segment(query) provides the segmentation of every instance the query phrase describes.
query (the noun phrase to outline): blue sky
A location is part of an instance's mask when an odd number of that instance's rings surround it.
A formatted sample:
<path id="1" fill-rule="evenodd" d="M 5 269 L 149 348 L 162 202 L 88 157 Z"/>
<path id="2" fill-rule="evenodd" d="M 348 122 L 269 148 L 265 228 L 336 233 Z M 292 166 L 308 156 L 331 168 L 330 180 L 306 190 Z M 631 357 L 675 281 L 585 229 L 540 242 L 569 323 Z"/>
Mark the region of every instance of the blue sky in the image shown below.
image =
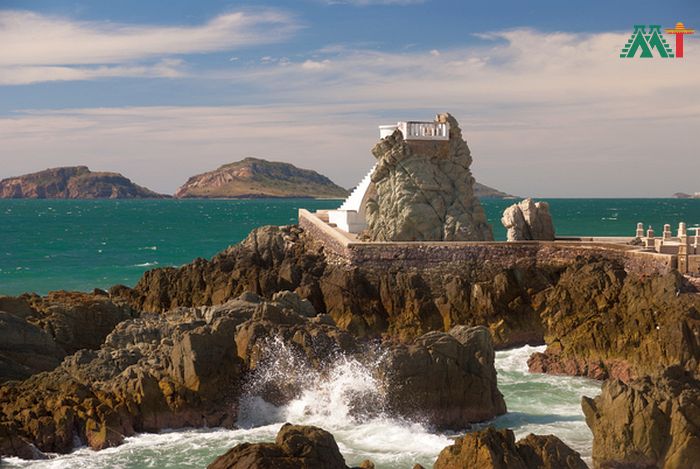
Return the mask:
<path id="1" fill-rule="evenodd" d="M 118 1 L 0 0 L 0 123 L 0 177 L 71 164 L 86 164 L 97 170 L 114 170 L 156 190 L 172 192 L 190 175 L 251 155 L 313 167 L 348 188 L 358 181 L 373 161 L 369 151 L 376 139 L 376 125 L 401 119 L 430 119 L 435 112 L 449 111 L 457 117 L 474 155 L 474 173 L 480 181 L 516 194 L 540 196 L 665 196 L 677 191 L 700 191 L 697 175 L 698 126 L 700 122 L 700 58 L 699 35 L 687 38 L 684 60 L 619 60 L 619 52 L 634 23 L 670 25 L 678 21 L 700 28 L 700 2 L 690 0 L 660 1 L 517 1 L 499 2 L 367 0 L 270 2 L 194 1 Z"/>

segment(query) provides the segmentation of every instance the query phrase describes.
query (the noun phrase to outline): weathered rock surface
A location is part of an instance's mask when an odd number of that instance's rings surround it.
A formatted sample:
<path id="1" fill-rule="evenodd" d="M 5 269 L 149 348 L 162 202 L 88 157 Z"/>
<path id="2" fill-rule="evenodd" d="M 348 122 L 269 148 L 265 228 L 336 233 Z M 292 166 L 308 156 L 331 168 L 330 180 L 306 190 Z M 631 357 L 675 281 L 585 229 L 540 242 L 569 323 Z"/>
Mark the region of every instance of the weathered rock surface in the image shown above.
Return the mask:
<path id="1" fill-rule="evenodd" d="M 237 162 L 224 165 L 215 170 L 190 177 L 176 192 L 175 197 L 182 198 L 196 197 L 213 198 L 291 197 L 342 198 L 347 197 L 347 191 L 334 183 L 325 176 L 311 170 L 297 168 L 293 165 L 286 163 L 266 161 L 262 159 L 249 157 Z"/>
<path id="2" fill-rule="evenodd" d="M 62 348 L 57 345 L 51 336 L 38 327 L 14 315 L 0 311 L 0 383 L 9 380 L 24 379 L 37 372 L 50 370 L 58 366 L 66 353 Z"/>
<path id="3" fill-rule="evenodd" d="M 348 469 L 333 436 L 323 429 L 312 426 L 300 426 L 287 423 L 281 427 L 277 435 L 275 443 L 239 444 L 217 459 L 208 466 L 209 469 L 316 469 Z"/>
<path id="4" fill-rule="evenodd" d="M 168 196 L 159 194 L 137 185 L 127 178 L 118 173 L 108 172 L 92 172 L 85 166 L 78 166 L 74 167 L 66 167 L 54 168 L 20 176 L 0 180 L 0 198 L 37 198 L 41 199 L 54 198 L 80 199 L 117 198 L 163 198 Z"/>
<path id="5" fill-rule="evenodd" d="M 130 319 L 139 314 L 128 305 L 119 301 L 113 302 L 103 291 L 91 294 L 74 292 L 56 291 L 42 297 L 32 294 L 27 294 L 16 297 L 0 296 L 0 369 L 0 383 L 9 379 L 24 379 L 37 372 L 51 370 L 58 366 L 64 357 L 81 349 L 98 349 L 115 326 L 123 320 Z"/>
<path id="6" fill-rule="evenodd" d="M 207 324 L 198 310 L 183 310 L 160 316 L 150 315 L 121 322 L 109 335 L 99 350 L 84 349 L 65 358 L 62 364 L 52 371 L 36 374 L 21 382 L 12 381 L 0 386 L 0 418 L 14 439 L 10 441 L 0 435 L 0 449 L 16 451 L 15 440 L 32 442 L 41 452 L 69 452 L 77 441 L 81 441 L 96 450 L 120 444 L 124 437 L 138 432 L 190 426 L 217 426 L 232 427 L 236 419 L 238 388 L 244 364 L 238 356 L 234 339 L 235 327 L 242 319 L 234 312 L 220 315 Z M 22 453 L 8 453 L 25 456 L 27 451 L 20 447 Z"/>
<path id="7" fill-rule="evenodd" d="M 506 412 L 506 405 L 497 387 L 493 343 L 488 329 L 484 327 L 468 328 L 464 326 L 457 326 L 448 332 L 430 332 L 406 344 L 395 345 L 388 350 L 386 360 L 380 368 L 386 373 L 387 389 L 387 401 L 391 411 L 413 420 L 426 421 L 438 428 L 450 428 L 455 429 L 468 427 L 470 423 L 484 421 Z"/>
<path id="8" fill-rule="evenodd" d="M 473 325 L 489 325 L 499 346 L 542 343 L 543 332 L 538 314 L 533 307 L 533 296 L 555 282 L 560 267 L 493 269 L 477 260 L 472 263 L 453 263 L 417 269 L 390 263 L 384 266 L 360 268 L 345 265 L 326 255 L 322 246 L 296 226 L 282 227 L 263 227 L 255 230 L 241 243 L 231 247 L 209 260 L 199 259 L 178 269 L 172 268 L 157 269 L 145 273 L 134 289 L 121 286 L 111 288 L 112 296 L 123 298 L 138 310 L 161 312 L 180 306 L 199 306 L 220 304 L 249 290 L 269 299 L 279 290 L 290 290 L 309 300 L 319 314 L 329 314 L 338 326 L 358 337 L 375 337 L 387 332 L 392 336 L 407 340 L 433 330 L 448 330 L 456 324 Z"/>
<path id="9" fill-rule="evenodd" d="M 442 450 L 435 464 L 433 469 L 457 469 L 461 468 L 500 469 L 586 469 L 587 467 L 578 453 L 571 449 L 555 436 L 551 435 L 542 436 L 530 434 L 516 443 L 513 432 L 507 429 L 499 430 L 489 427 L 484 430 L 468 434 L 457 439 L 454 444 Z"/>
<path id="10" fill-rule="evenodd" d="M 373 191 L 366 201 L 366 217 L 368 225 L 365 235 L 371 241 L 412 241 L 421 240 L 472 241 L 493 239 L 492 231 L 478 199 L 474 194 L 474 180 L 470 170 L 471 154 L 456 120 L 448 114 L 441 114 L 437 120 L 450 123 L 450 136 L 448 141 L 405 141 L 400 131 L 381 140 L 371 151 L 379 162 L 372 176 Z"/>
<path id="11" fill-rule="evenodd" d="M 501 221 L 503 225 L 507 230 L 507 241 L 540 240 L 551 241 L 555 239 L 555 231 L 547 202 L 534 202 L 530 197 L 507 208 L 504 212 Z"/>
<path id="12" fill-rule="evenodd" d="M 593 433 L 593 460 L 596 468 L 654 468 L 675 469 L 700 467 L 700 383 L 679 367 L 668 368 L 660 377 L 645 377 L 626 384 L 618 380 L 609 380 L 604 383 L 601 394 L 594 399 L 583 397 L 582 406 L 587 422 Z"/>
<path id="13" fill-rule="evenodd" d="M 620 266 L 608 261 L 573 265 L 564 271 L 556 285 L 549 289 L 542 300 L 541 316 L 546 330 L 545 337 L 548 347 L 544 354 L 535 354 L 529 362 L 531 371 L 581 375 L 597 379 L 615 377 L 628 381 L 637 376 L 660 373 L 665 367 L 679 365 L 697 374 L 700 355 L 700 295 L 680 293 L 684 280 L 678 273 L 644 278 L 628 275 Z"/>

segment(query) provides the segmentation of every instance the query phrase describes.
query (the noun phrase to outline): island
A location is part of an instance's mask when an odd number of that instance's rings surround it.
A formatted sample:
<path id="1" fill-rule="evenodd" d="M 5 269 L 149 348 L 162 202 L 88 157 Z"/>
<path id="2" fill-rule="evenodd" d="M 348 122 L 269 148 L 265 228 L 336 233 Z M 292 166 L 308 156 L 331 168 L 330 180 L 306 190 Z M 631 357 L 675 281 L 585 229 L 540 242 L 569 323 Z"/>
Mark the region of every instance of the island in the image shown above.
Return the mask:
<path id="1" fill-rule="evenodd" d="M 221 166 L 215 170 L 192 176 L 175 193 L 175 198 L 326 198 L 330 199 L 345 198 L 348 194 L 347 190 L 334 183 L 327 177 L 312 170 L 302 169 L 288 163 L 267 161 L 259 158 L 247 157 L 242 160 Z"/>
<path id="2" fill-rule="evenodd" d="M 167 198 L 171 196 L 157 193 L 134 183 L 123 175 L 115 172 L 93 172 L 86 166 L 52 168 L 37 172 L 0 180 L 0 198 L 65 199 L 118 199 Z"/>

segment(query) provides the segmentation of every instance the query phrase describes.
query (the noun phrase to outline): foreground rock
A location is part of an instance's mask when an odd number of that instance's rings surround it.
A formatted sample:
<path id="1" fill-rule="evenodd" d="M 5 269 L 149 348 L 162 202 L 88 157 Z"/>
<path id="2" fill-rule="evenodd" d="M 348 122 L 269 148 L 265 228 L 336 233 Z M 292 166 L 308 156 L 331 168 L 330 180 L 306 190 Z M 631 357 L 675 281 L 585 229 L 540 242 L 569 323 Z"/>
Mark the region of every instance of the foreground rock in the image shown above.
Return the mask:
<path id="1" fill-rule="evenodd" d="M 555 231 L 551 216 L 549 212 L 549 205 L 545 202 L 534 202 L 530 197 L 521 202 L 508 207 L 504 212 L 501 221 L 503 225 L 507 230 L 507 241 L 541 240 L 552 241 L 555 239 Z"/>
<path id="2" fill-rule="evenodd" d="M 163 198 L 168 196 L 159 194 L 137 185 L 127 178 L 118 173 L 108 172 L 92 172 L 85 166 L 55 168 L 15 177 L 0 180 L 0 198 L 76 199 L 125 198 Z"/>
<path id="3" fill-rule="evenodd" d="M 419 240 L 472 241 L 493 239 L 492 231 L 478 199 L 474 194 L 474 181 L 470 169 L 472 160 L 470 152 L 456 120 L 447 113 L 437 116 L 438 122 L 447 122 L 450 126 L 449 141 L 406 141 L 398 130 L 392 135 L 383 139 L 371 150 L 377 161 L 377 166 L 372 176 L 373 189 L 366 203 L 367 239 L 375 241 L 415 241 Z"/>
<path id="4" fill-rule="evenodd" d="M 24 379 L 38 371 L 48 371 L 54 369 L 67 354 L 74 353 L 81 349 L 98 349 L 115 326 L 122 321 L 136 317 L 138 313 L 127 304 L 118 300 L 112 300 L 104 291 L 91 294 L 75 292 L 55 291 L 43 297 L 33 294 L 27 294 L 16 297 L 0 296 L 0 339 L 0 378 L 0 382 L 10 379 Z"/>
<path id="5" fill-rule="evenodd" d="M 582 406 L 588 425 L 593 433 L 593 460 L 596 468 L 628 467 L 678 469 L 700 467 L 700 383 L 679 367 L 668 368 L 661 377 L 645 377 L 626 384 L 618 380 L 605 381 L 600 396 L 593 399 L 586 397 L 582 398 Z"/>
<path id="6" fill-rule="evenodd" d="M 385 361 L 380 368 L 385 371 L 387 380 L 387 401 L 391 411 L 401 416 L 418 421 L 426 421 L 440 429 L 459 429 L 467 427 L 472 423 L 491 419 L 506 412 L 506 405 L 497 387 L 493 343 L 488 329 L 483 327 L 468 328 L 463 326 L 457 326 L 448 333 L 430 332 L 416 339 L 407 345 L 396 345 L 390 348 Z"/>
<path id="7" fill-rule="evenodd" d="M 684 287 L 684 278 L 675 271 L 666 275 L 641 278 L 630 275 L 613 262 L 605 261 L 571 266 L 563 272 L 557 284 L 545 293 L 541 315 L 546 331 L 545 337 L 548 347 L 544 354 L 535 354 L 529 361 L 530 371 L 587 376 L 596 379 L 615 377 L 627 381 L 638 376 L 659 374 L 666 367 L 679 365 L 694 373 L 699 373 L 700 343 L 700 295 L 680 293 Z"/>
<path id="8" fill-rule="evenodd" d="M 248 157 L 240 161 L 224 165 L 215 170 L 190 177 L 176 192 L 175 197 L 182 198 L 200 197 L 205 198 L 244 198 L 267 197 L 303 197 L 326 198 L 343 198 L 347 196 L 347 191 L 334 183 L 325 176 L 311 170 L 301 169 L 287 163 L 272 162 L 257 158 Z"/>
<path id="9" fill-rule="evenodd" d="M 586 465 L 578 454 L 553 435 L 540 436 L 531 434 L 516 443 L 512 430 L 496 430 L 490 427 L 482 431 L 467 434 L 456 440 L 454 445 L 449 446 L 442 450 L 435 464 L 434 469 L 478 468 L 483 469 L 587 469 Z"/>
<path id="10" fill-rule="evenodd" d="M 300 468 L 311 469 L 348 469 L 333 436 L 323 429 L 312 426 L 300 426 L 287 423 L 281 427 L 274 443 L 244 443 L 236 446 L 210 464 L 208 469 L 296 469 Z"/>

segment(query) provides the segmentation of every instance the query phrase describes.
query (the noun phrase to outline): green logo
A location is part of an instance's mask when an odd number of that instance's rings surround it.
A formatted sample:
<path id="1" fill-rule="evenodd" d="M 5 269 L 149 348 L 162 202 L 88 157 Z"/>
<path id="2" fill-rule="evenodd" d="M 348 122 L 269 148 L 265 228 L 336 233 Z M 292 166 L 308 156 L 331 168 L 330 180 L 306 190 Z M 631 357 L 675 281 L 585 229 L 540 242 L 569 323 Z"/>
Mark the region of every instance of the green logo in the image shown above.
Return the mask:
<path id="1" fill-rule="evenodd" d="M 649 32 L 646 31 L 646 25 L 634 25 L 634 30 L 627 43 L 623 48 L 620 55 L 621 58 L 634 58 L 637 52 L 641 50 L 640 58 L 650 58 L 654 57 L 653 50 L 662 58 L 673 58 L 675 55 L 673 51 L 662 35 L 660 25 L 648 25 Z"/>

